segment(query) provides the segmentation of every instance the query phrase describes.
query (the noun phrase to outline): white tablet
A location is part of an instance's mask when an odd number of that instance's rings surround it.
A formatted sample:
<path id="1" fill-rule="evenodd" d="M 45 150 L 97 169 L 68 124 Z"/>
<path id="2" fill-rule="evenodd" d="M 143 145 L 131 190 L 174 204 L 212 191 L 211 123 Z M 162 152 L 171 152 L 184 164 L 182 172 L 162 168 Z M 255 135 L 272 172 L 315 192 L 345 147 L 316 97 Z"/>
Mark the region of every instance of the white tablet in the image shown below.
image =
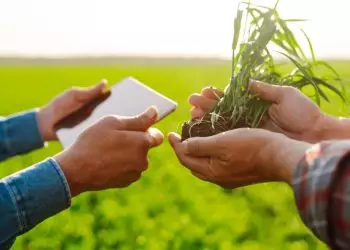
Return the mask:
<path id="1" fill-rule="evenodd" d="M 69 147 L 77 138 L 81 132 L 101 118 L 109 115 L 134 116 L 144 111 L 149 107 L 153 105 L 159 110 L 159 120 L 163 118 L 175 110 L 177 106 L 177 103 L 131 77 L 128 77 L 111 87 L 111 91 L 110 94 L 103 97 L 85 106 L 85 107 L 74 113 L 65 119 L 56 126 L 57 135 L 61 145 L 65 148 Z"/>

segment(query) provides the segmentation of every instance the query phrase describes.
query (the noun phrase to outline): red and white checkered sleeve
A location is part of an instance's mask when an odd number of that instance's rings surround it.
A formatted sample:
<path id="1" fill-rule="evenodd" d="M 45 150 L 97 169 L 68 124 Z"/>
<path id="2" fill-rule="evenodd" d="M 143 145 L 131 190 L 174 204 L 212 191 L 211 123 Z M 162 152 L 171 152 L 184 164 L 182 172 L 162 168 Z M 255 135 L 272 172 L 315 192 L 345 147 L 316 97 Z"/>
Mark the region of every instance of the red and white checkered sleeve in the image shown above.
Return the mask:
<path id="1" fill-rule="evenodd" d="M 320 143 L 315 145 L 309 149 L 294 171 L 292 184 L 298 210 L 303 221 L 312 231 L 318 238 L 326 243 L 333 249 L 350 249 L 350 140 L 344 140 L 342 141 L 329 141 Z"/>

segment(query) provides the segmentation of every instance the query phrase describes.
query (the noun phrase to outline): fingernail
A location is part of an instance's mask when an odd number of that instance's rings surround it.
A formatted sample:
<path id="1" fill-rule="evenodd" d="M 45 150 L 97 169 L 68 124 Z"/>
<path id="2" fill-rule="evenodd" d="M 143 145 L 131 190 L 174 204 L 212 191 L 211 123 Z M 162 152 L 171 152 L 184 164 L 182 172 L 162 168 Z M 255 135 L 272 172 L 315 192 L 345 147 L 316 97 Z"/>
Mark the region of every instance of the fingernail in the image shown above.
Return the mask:
<path id="1" fill-rule="evenodd" d="M 151 106 L 146 112 L 146 117 L 152 120 L 157 120 L 158 118 L 158 111 L 156 107 L 155 106 Z"/>
<path id="2" fill-rule="evenodd" d="M 177 133 L 171 132 L 168 134 L 168 139 L 172 147 L 174 147 L 177 141 L 179 141 L 179 139 L 176 134 Z"/>
<path id="3" fill-rule="evenodd" d="M 102 94 L 106 94 L 110 92 L 110 87 L 106 84 L 102 89 L 101 93 L 102 91 Z"/>
<path id="4" fill-rule="evenodd" d="M 153 140 L 153 143 L 156 145 L 158 145 L 162 143 L 164 138 L 164 137 L 163 133 L 159 130 L 155 128 L 150 128 L 148 131 L 151 136 Z"/>

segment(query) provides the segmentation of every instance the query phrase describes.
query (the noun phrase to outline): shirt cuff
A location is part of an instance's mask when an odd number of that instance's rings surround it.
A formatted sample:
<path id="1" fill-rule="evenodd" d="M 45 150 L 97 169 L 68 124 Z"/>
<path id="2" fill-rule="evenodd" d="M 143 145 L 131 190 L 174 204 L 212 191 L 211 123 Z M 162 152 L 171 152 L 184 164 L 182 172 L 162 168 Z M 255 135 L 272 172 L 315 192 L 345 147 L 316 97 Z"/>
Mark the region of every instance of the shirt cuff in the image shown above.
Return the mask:
<path id="1" fill-rule="evenodd" d="M 21 113 L 8 117 L 3 124 L 3 128 L 6 147 L 9 155 L 14 155 L 28 152 L 28 151 L 39 148 L 44 146 L 44 142 L 39 130 L 37 119 L 37 110 L 34 110 L 22 113 Z"/>
<path id="2" fill-rule="evenodd" d="M 4 182 L 7 187 L 13 203 L 13 207 L 15 208 L 19 232 L 21 234 L 29 230 L 47 218 L 52 216 L 71 206 L 71 196 L 68 184 L 63 172 L 57 162 L 54 159 L 50 158 L 46 160 L 12 175 L 6 178 Z"/>
<path id="3" fill-rule="evenodd" d="M 317 237 L 328 244 L 329 242 L 329 236 L 327 231 L 328 225 L 327 214 L 330 195 L 331 195 L 330 190 L 334 174 L 339 166 L 339 164 L 343 158 L 349 151 L 349 142 L 344 140 L 342 141 L 328 141 L 313 145 L 312 147 L 308 149 L 303 158 L 298 164 L 293 174 L 292 185 L 296 203 L 301 218 L 305 224 L 305 225 L 309 227 Z"/>

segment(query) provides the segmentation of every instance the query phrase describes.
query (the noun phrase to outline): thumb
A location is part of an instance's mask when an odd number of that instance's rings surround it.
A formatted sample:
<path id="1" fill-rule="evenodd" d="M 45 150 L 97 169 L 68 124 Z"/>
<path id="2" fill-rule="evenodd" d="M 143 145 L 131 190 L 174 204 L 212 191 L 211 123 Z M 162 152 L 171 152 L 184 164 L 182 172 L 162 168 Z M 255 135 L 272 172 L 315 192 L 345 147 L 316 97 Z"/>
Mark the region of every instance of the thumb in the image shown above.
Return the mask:
<path id="1" fill-rule="evenodd" d="M 169 133 L 168 138 L 169 141 L 172 147 L 175 148 L 179 145 L 181 144 L 181 138 L 178 134 L 174 133 Z"/>
<path id="2" fill-rule="evenodd" d="M 155 106 L 150 106 L 147 110 L 140 114 L 136 116 L 132 117 L 125 117 L 120 119 L 121 125 L 119 128 L 120 130 L 139 131 L 146 131 L 158 120 L 159 114 Z"/>
<path id="3" fill-rule="evenodd" d="M 281 100 L 283 92 L 282 93 L 283 88 L 281 86 L 277 85 L 270 84 L 259 81 L 254 80 L 250 80 L 248 87 L 248 91 L 256 95 L 260 98 L 264 100 L 274 102 L 278 102 Z"/>
<path id="4" fill-rule="evenodd" d="M 182 142 L 181 141 L 181 137 L 178 135 L 174 133 L 170 133 L 168 137 L 171 145 L 175 150 L 180 151 L 185 155 L 191 157 L 215 157 L 220 155 L 220 153 L 218 147 L 218 138 L 223 135 L 216 135 L 208 137 L 196 137 L 190 138 Z"/>
<path id="5" fill-rule="evenodd" d="M 83 88 L 77 89 L 78 91 L 78 97 L 80 101 L 84 101 L 85 102 L 93 100 L 97 98 L 110 92 L 110 89 L 109 89 L 107 80 L 103 79 L 97 84 L 93 86 L 87 88 Z"/>
<path id="6" fill-rule="evenodd" d="M 196 137 L 190 138 L 184 141 L 183 143 L 185 150 L 186 154 L 189 155 L 199 157 L 214 157 L 219 156 L 218 147 L 218 137 L 221 136 L 220 134 L 208 137 Z"/>
<path id="7" fill-rule="evenodd" d="M 151 148 L 159 146 L 161 144 L 162 144 L 164 137 L 163 133 L 159 130 L 155 128 L 151 128 L 147 130 L 147 135 L 149 139 L 149 147 Z"/>
<path id="8" fill-rule="evenodd" d="M 182 142 L 180 136 L 174 133 L 170 133 L 168 137 L 169 141 L 171 145 L 174 149 L 177 149 L 181 147 L 181 152 L 182 150 L 184 154 L 188 156 L 201 157 L 213 157 L 219 155 L 218 143 L 217 143 L 219 136 L 223 136 L 221 134 L 208 137 L 196 137 L 190 138 Z"/>

